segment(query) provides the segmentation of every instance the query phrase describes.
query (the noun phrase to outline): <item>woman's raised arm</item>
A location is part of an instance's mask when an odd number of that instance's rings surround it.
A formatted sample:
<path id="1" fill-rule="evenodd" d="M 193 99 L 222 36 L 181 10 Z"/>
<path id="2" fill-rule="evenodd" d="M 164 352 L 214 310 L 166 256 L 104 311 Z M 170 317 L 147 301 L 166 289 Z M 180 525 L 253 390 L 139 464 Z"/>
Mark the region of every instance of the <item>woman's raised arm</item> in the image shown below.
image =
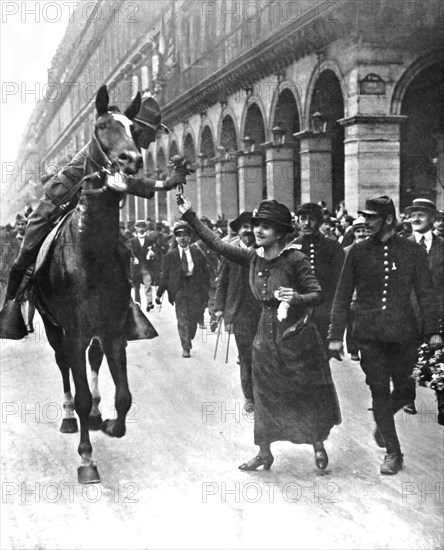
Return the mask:
<path id="1" fill-rule="evenodd" d="M 182 213 L 182 219 L 186 221 L 192 227 L 195 232 L 211 249 L 232 261 L 245 267 L 248 267 L 251 259 L 255 253 L 253 249 L 246 249 L 232 245 L 223 241 L 204 224 L 198 219 L 195 213 L 192 209 L 191 202 L 183 195 L 179 195 L 178 200 L 179 211 Z"/>

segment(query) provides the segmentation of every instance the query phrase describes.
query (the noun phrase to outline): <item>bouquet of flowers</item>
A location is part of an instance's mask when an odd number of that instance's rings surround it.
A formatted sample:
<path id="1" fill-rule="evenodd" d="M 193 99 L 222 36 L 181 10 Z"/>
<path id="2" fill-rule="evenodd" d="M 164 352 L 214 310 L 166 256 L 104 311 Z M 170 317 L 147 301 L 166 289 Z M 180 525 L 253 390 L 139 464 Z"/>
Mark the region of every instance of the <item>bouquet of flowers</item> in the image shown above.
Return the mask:
<path id="1" fill-rule="evenodd" d="M 444 392 L 444 347 L 437 349 L 431 349 L 428 344 L 424 344 L 419 347 L 418 361 L 413 373 L 420 386 L 428 386 L 437 392 Z"/>

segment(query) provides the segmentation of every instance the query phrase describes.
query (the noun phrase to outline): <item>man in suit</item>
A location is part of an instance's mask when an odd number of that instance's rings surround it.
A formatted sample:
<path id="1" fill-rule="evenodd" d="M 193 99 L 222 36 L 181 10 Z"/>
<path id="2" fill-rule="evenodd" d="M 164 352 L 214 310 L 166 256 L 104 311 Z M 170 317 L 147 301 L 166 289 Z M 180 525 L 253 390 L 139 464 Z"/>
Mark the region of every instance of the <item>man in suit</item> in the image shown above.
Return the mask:
<path id="1" fill-rule="evenodd" d="M 249 269 L 223 258 L 217 282 L 215 297 L 215 314 L 218 319 L 223 315 L 226 327 L 231 325 L 231 330 L 234 334 L 239 355 L 241 383 L 243 393 L 245 398 L 244 409 L 248 412 L 254 412 L 254 404 L 252 384 L 252 347 L 262 309 L 254 297 L 249 284 Z M 251 222 L 252 212 L 243 212 L 229 224 L 231 230 L 238 234 L 238 238 L 232 240 L 231 244 L 245 248 L 252 246 L 254 242 L 254 236 Z"/>
<path id="2" fill-rule="evenodd" d="M 146 310 L 149 312 L 154 308 L 152 292 L 153 270 L 153 262 L 155 255 L 153 248 L 154 244 L 146 233 L 147 225 L 144 220 L 138 220 L 135 225 L 136 232 L 136 236 L 130 240 L 133 262 L 133 281 L 135 292 L 135 302 L 141 305 L 140 290 L 140 285 L 143 284 L 147 302 Z"/>
<path id="3" fill-rule="evenodd" d="M 376 423 L 375 439 L 379 447 L 386 447 L 386 455 L 380 470 L 381 474 L 396 474 L 403 466 L 403 456 L 395 427 L 394 414 L 413 399 L 415 394 L 415 382 L 411 376 L 417 359 L 417 325 L 411 302 L 411 295 L 413 290 L 418 300 L 424 325 L 424 333 L 433 347 L 441 343 L 435 294 L 425 252 L 420 246 L 396 235 L 396 214 L 393 202 L 387 195 L 366 200 L 366 208 L 358 213 L 364 216 L 370 235 L 368 239 L 353 246 L 348 252 L 341 274 L 334 300 L 329 335 L 331 356 L 340 360 L 343 352 L 343 336 L 354 291 L 356 290 L 355 320 L 353 336 L 357 339 L 361 356 L 361 365 L 372 394 L 373 412 Z M 391 380 L 393 384 L 393 391 L 389 392 Z"/>
<path id="4" fill-rule="evenodd" d="M 209 275 L 206 258 L 198 246 L 193 243 L 190 247 L 191 233 L 191 228 L 185 221 L 179 221 L 174 225 L 173 233 L 178 246 L 167 253 L 165 257 L 164 264 L 157 293 L 156 303 L 160 304 L 163 293 L 167 290 L 170 303 L 175 306 L 178 330 L 183 350 L 182 357 L 189 358 L 193 340 L 195 336 L 199 320 L 202 316 L 208 300 L 209 282 Z"/>
<path id="5" fill-rule="evenodd" d="M 442 238 L 444 238 L 444 210 L 437 210 L 436 216 L 434 224 L 434 234 Z"/>
<path id="6" fill-rule="evenodd" d="M 323 222 L 322 206 L 314 203 L 304 203 L 297 209 L 297 213 L 302 232 L 302 236 L 295 241 L 300 247 L 301 251 L 308 257 L 313 271 L 322 289 L 324 302 L 314 310 L 314 321 L 327 348 L 327 336 L 330 320 L 330 313 L 336 288 L 344 258 L 344 252 L 342 246 L 337 242 L 327 237 L 320 232 L 320 227 Z"/>
<path id="7" fill-rule="evenodd" d="M 438 236 L 433 233 L 434 223 L 438 212 L 435 204 L 431 200 L 418 198 L 412 201 L 412 205 L 405 209 L 405 213 L 412 225 L 413 233 L 408 239 L 419 244 L 426 252 L 439 310 L 440 332 L 443 335 L 444 301 L 444 239 Z M 402 408 L 409 414 L 415 414 L 417 413 L 414 401 Z"/>

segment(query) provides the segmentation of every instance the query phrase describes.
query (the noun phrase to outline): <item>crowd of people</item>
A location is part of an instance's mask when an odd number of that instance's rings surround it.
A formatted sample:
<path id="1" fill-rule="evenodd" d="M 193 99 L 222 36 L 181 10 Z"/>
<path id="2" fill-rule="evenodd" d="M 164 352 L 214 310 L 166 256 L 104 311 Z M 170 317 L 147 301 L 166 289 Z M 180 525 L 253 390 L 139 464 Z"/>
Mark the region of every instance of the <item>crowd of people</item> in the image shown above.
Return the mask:
<path id="1" fill-rule="evenodd" d="M 415 383 L 412 377 L 418 345 L 426 341 L 431 348 L 442 346 L 444 307 L 444 212 L 428 199 L 416 199 L 398 218 L 392 198 L 383 196 L 367 200 L 364 208 L 352 216 L 343 202 L 331 213 L 324 202 L 301 204 L 293 214 L 285 205 L 274 200 L 263 200 L 253 212 L 241 212 L 234 220 L 197 218 L 188 199 L 180 193 L 178 201 L 181 219 L 173 225 L 148 219 L 122 223 L 116 258 L 133 289 L 134 325 L 136 329 L 142 302 L 141 290 L 143 286 L 146 312 L 156 311 L 154 303 L 161 305 L 165 291 L 175 310 L 183 358 L 189 359 L 199 324 L 204 329 L 204 311 L 208 310 L 210 330 L 216 331 L 222 319 L 237 343 L 241 383 L 246 410 L 254 414 L 254 438 L 260 453 L 240 466 L 241 470 L 269 469 L 274 461 L 270 444 L 282 440 L 313 445 L 316 467 L 325 471 L 329 460 L 324 444 L 332 428 L 341 423 L 341 412 L 328 358 L 342 360 L 344 334 L 351 359 L 360 362 L 372 395 L 376 444 L 387 451 L 380 469 L 382 474 L 396 474 L 403 466 L 404 460 L 393 417 L 399 409 L 415 414 Z M 26 277 L 46 236 L 61 217 L 78 203 L 78 184 L 84 176 L 86 145 L 64 168 L 44 182 L 44 195 L 37 208 L 18 215 L 15 225 L 1 228 L 0 287 L 5 300 L 0 316 L 2 338 L 18 339 L 23 334 L 15 329 L 14 306 L 20 302 L 27 331 L 32 333 L 33 298 Z M 152 98 L 145 98 L 131 129 L 138 148 L 147 148 L 163 128 L 158 105 Z M 168 191 L 184 185 L 187 171 L 179 165 L 164 182 L 153 181 L 143 173 L 126 179 L 127 192 L 150 200 L 158 190 Z"/>

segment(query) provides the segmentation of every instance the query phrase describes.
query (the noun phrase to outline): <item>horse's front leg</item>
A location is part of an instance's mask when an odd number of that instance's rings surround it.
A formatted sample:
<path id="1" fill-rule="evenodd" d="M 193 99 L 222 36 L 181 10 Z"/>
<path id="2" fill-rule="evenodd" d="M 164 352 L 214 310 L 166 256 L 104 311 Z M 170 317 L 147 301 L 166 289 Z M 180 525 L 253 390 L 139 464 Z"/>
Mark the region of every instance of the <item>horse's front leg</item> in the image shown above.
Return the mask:
<path id="1" fill-rule="evenodd" d="M 116 387 L 115 400 L 115 406 L 117 414 L 116 418 L 112 420 L 106 420 L 101 427 L 102 431 L 108 435 L 114 437 L 121 437 L 125 435 L 126 429 L 125 421 L 127 413 L 131 405 L 131 395 L 128 385 L 126 355 L 126 340 L 120 336 L 113 338 L 103 339 L 102 347 L 108 362 L 111 373 Z"/>
<path id="2" fill-rule="evenodd" d="M 104 355 L 100 343 L 97 339 L 94 338 L 88 350 L 88 357 L 91 368 L 91 380 L 92 402 L 92 409 L 89 418 L 89 430 L 100 430 L 103 421 L 99 406 L 101 399 L 98 383 L 99 379 L 99 372 Z"/>
<path id="3" fill-rule="evenodd" d="M 78 469 L 78 479 L 80 483 L 95 483 L 100 482 L 100 477 L 98 473 L 96 465 L 92 458 L 92 447 L 89 434 L 89 417 L 92 407 L 92 396 L 88 382 L 86 368 L 86 351 L 89 341 L 82 341 L 82 339 L 73 337 L 66 340 L 65 344 L 71 350 L 72 364 L 72 371 L 75 387 L 75 409 L 80 421 L 80 440 L 78 452 L 81 457 L 81 464 Z"/>

